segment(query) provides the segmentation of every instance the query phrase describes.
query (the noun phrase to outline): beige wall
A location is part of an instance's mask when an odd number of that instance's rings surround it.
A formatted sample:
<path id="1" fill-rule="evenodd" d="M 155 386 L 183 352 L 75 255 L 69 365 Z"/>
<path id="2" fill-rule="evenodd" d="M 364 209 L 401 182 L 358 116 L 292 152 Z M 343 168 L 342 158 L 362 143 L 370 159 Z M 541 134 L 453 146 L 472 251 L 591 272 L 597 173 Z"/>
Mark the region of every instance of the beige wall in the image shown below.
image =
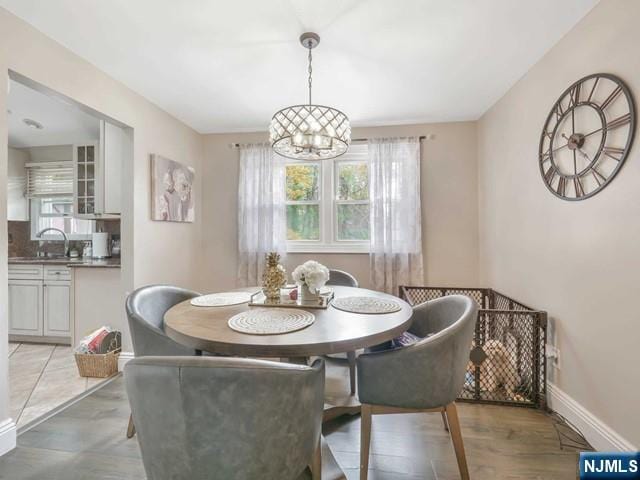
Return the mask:
<path id="1" fill-rule="evenodd" d="M 7 218 L 13 220 L 20 220 L 27 219 L 29 215 L 28 208 L 29 205 L 23 188 L 9 190 L 7 197 L 8 206 L 7 207 Z M 7 175 L 9 179 L 21 179 L 26 183 L 26 171 L 25 166 L 30 160 L 28 151 L 11 148 L 8 148 L 8 154 Z"/>
<path id="2" fill-rule="evenodd" d="M 6 225 L 7 124 L 6 117 L 7 71 L 14 71 L 133 128 L 133 161 L 125 166 L 123 182 L 124 188 L 122 229 L 123 241 L 123 291 L 119 293 L 124 303 L 124 292 L 136 286 L 149 283 L 166 282 L 192 287 L 197 287 L 200 269 L 201 222 L 202 210 L 197 210 L 195 224 L 183 224 L 155 222 L 150 221 L 149 154 L 157 153 L 193 166 L 197 171 L 196 204 L 201 206 L 203 140 L 201 136 L 168 114 L 6 11 L 0 7 L 0 213 L 0 225 Z M 0 423 L 8 416 L 7 398 L 7 261 L 7 229 L 3 227 L 0 232 Z M 125 332 L 124 349 L 130 350 L 129 332 Z"/>
<path id="3" fill-rule="evenodd" d="M 597 72 L 610 72 L 623 78 L 640 99 L 640 56 L 637 51 L 640 40 L 640 3 L 635 0 L 604 0 L 516 84 L 479 122 L 480 261 L 483 282 L 531 305 L 548 311 L 555 329 L 556 343 L 560 351 L 560 370 L 551 372 L 551 378 L 559 387 L 633 444 L 640 447 L 640 417 L 636 408 L 640 404 L 639 365 L 640 314 L 637 303 L 640 293 L 640 182 L 640 139 L 636 134 L 636 144 L 620 173 L 607 188 L 593 198 L 578 202 L 562 201 L 548 192 L 540 176 L 537 155 L 539 137 L 548 112 L 563 90 L 582 76 Z"/>
<path id="4" fill-rule="evenodd" d="M 389 136 L 426 135 L 433 134 L 434 138 L 424 140 L 422 150 L 422 201 L 423 243 L 426 283 L 434 285 L 476 285 L 478 281 L 477 173 L 476 158 L 476 128 L 474 122 L 363 128 L 354 129 L 352 138 Z M 235 285 L 237 254 L 237 218 L 238 150 L 229 148 L 230 143 L 246 143 L 266 140 L 266 134 L 256 133 L 206 135 L 205 150 L 203 208 L 203 262 L 206 267 L 202 279 L 202 290 L 223 289 Z M 364 287 L 369 286 L 369 259 L 367 254 L 289 254 L 286 266 L 289 272 L 306 259 L 313 258 L 329 266 L 352 272 Z"/>

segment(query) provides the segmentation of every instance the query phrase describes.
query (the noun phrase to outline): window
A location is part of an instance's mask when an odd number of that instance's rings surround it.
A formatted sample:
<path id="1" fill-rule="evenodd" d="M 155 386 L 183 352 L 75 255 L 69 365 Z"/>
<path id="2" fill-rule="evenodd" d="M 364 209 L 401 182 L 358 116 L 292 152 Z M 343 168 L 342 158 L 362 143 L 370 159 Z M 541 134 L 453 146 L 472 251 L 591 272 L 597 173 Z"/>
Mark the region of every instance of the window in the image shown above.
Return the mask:
<path id="1" fill-rule="evenodd" d="M 40 231 L 46 228 L 56 228 L 65 232 L 70 240 L 89 240 L 92 234 L 95 230 L 95 221 L 73 218 L 73 197 L 35 197 L 31 199 L 31 240 L 61 240 L 61 235 L 56 232 L 48 232 L 44 234 L 42 238 L 37 238 L 36 234 Z"/>
<path id="2" fill-rule="evenodd" d="M 336 192 L 336 215 L 337 219 L 336 230 L 337 240 L 353 240 L 364 241 L 369 240 L 369 193 L 368 166 L 366 162 L 358 161 L 339 161 L 334 163 Z"/>
<path id="3" fill-rule="evenodd" d="M 318 162 L 288 162 L 285 167 L 286 181 L 286 205 L 288 252 L 312 252 L 369 253 L 369 189 L 367 145 L 352 145 L 348 153 L 335 159 Z"/>
<path id="4" fill-rule="evenodd" d="M 287 240 L 320 241 L 320 197 L 321 165 L 316 163 L 295 163 L 286 165 L 286 181 L 287 203 L 286 211 L 287 219 Z"/>

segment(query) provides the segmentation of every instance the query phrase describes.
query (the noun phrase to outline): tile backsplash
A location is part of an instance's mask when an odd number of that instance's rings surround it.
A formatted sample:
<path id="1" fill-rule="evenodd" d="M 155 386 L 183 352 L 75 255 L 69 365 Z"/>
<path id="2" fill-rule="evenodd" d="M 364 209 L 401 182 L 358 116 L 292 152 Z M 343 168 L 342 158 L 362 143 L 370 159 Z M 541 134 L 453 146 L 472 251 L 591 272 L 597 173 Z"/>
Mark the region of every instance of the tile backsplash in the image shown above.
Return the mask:
<path id="1" fill-rule="evenodd" d="M 8 221 L 8 257 L 29 256 L 35 255 L 35 246 L 37 246 L 37 242 L 30 241 L 30 222 L 26 221 Z"/>
<path id="2" fill-rule="evenodd" d="M 31 240 L 31 226 L 29 221 L 8 221 L 8 257 L 27 257 L 36 256 L 39 242 Z M 110 221 L 97 220 L 97 229 L 111 234 L 113 238 L 120 238 L 120 221 L 108 220 Z M 64 254 L 64 244 L 61 239 L 60 241 L 48 241 L 42 250 L 55 254 Z M 77 250 L 82 254 L 83 241 L 70 241 L 70 247 Z"/>

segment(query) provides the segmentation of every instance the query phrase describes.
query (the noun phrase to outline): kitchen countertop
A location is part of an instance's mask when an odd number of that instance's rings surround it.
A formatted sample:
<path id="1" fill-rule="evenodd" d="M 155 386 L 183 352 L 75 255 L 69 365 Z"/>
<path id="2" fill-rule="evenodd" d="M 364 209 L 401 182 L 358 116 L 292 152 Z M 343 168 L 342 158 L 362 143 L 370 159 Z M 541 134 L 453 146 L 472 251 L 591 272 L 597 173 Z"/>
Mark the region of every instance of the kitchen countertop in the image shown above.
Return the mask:
<path id="1" fill-rule="evenodd" d="M 120 258 L 95 259 L 89 258 L 46 257 L 9 257 L 8 262 L 10 264 L 23 264 L 62 265 L 70 267 L 89 268 L 120 268 Z"/>

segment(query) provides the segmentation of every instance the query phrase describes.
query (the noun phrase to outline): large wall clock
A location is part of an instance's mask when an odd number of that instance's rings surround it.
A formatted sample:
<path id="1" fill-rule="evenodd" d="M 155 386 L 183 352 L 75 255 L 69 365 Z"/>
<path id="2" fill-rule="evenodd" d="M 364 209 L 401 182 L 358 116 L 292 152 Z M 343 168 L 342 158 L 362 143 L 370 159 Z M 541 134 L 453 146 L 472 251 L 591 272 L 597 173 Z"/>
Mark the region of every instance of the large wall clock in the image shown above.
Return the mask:
<path id="1" fill-rule="evenodd" d="M 635 105 L 630 91 L 624 82 L 614 75 L 601 73 L 587 76 L 571 85 L 558 99 L 548 116 L 541 135 L 539 147 L 539 167 L 544 182 L 549 190 L 559 198 L 573 201 L 587 199 L 599 192 L 608 185 L 619 171 L 628 155 L 633 141 L 636 124 Z"/>

